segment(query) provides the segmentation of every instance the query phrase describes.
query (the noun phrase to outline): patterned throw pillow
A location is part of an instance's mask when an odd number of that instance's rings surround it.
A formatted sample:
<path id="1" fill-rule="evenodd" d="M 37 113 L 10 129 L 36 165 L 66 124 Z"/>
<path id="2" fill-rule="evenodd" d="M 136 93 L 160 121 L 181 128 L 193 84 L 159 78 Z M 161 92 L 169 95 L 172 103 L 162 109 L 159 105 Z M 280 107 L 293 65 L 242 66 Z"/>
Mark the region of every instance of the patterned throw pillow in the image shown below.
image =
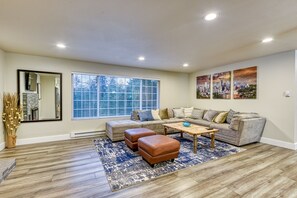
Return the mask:
<path id="1" fill-rule="evenodd" d="M 139 114 L 140 121 L 150 121 L 154 120 L 154 119 L 150 110 L 146 111 L 141 111 L 137 114 Z"/>
<path id="2" fill-rule="evenodd" d="M 175 108 L 177 109 L 173 109 L 175 119 L 176 118 L 184 118 L 185 116 L 184 112 L 182 108 Z"/>
<path id="3" fill-rule="evenodd" d="M 226 122 L 230 124 L 234 114 L 238 113 L 234 111 L 235 110 L 230 109 L 227 116 L 226 121 Z"/>
<path id="4" fill-rule="evenodd" d="M 165 119 L 169 119 L 168 113 L 168 109 L 167 108 L 165 109 L 160 109 L 159 113 L 160 117 L 162 120 Z"/>
<path id="5" fill-rule="evenodd" d="M 138 114 L 140 110 L 135 110 L 131 112 L 131 116 L 130 119 L 135 121 L 140 120 L 139 115 Z"/>
<path id="6" fill-rule="evenodd" d="M 191 118 L 196 119 L 202 119 L 204 114 L 204 110 L 198 109 L 193 109 L 192 113 Z"/>
<path id="7" fill-rule="evenodd" d="M 226 120 L 228 113 L 229 112 L 220 112 L 214 119 L 213 121 L 216 123 L 224 123 Z"/>
<path id="8" fill-rule="evenodd" d="M 187 117 L 191 117 L 193 109 L 195 108 L 191 107 L 189 108 L 183 108 L 184 112 L 184 116 Z"/>
<path id="9" fill-rule="evenodd" d="M 212 121 L 214 117 L 218 114 L 218 112 L 214 110 L 207 110 L 203 117 L 203 119 L 208 121 Z"/>
<path id="10" fill-rule="evenodd" d="M 159 109 L 155 110 L 151 110 L 152 116 L 154 120 L 161 120 L 160 116 L 159 115 Z"/>

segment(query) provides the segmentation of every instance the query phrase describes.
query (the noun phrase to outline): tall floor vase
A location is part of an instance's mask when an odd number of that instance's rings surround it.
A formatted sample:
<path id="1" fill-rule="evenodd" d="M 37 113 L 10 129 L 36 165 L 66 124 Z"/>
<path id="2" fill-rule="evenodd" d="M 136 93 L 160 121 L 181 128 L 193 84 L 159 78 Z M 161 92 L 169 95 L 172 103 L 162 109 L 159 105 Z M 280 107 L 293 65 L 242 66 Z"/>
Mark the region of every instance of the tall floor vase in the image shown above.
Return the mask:
<path id="1" fill-rule="evenodd" d="M 12 132 L 14 133 L 10 133 L 6 134 L 6 148 L 15 148 L 16 146 L 16 139 L 18 137 L 14 134 L 16 134 L 16 131 Z"/>

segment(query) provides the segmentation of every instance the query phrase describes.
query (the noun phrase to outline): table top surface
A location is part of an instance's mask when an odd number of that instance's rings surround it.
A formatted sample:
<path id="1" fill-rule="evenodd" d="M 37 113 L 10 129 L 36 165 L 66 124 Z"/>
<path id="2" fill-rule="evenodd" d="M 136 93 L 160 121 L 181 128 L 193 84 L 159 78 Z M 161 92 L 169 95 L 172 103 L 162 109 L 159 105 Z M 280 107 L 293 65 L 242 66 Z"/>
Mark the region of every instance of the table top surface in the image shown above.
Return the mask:
<path id="1" fill-rule="evenodd" d="M 206 129 L 209 127 L 201 126 L 196 124 L 192 124 L 188 127 L 183 126 L 183 122 L 179 122 L 177 123 L 163 124 L 163 126 L 170 128 L 171 128 L 182 131 L 187 133 L 192 134 L 198 135 L 206 133 L 213 133 L 218 132 L 218 129 L 213 129 L 215 128 L 210 129 Z"/>

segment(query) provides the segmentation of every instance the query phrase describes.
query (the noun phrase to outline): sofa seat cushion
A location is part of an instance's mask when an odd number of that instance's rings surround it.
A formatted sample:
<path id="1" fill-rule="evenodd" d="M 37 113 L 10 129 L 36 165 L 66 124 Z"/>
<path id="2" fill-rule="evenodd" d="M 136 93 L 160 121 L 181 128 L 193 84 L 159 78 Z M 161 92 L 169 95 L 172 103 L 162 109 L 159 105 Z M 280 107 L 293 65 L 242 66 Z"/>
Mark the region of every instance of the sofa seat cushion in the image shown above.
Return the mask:
<path id="1" fill-rule="evenodd" d="M 183 122 L 185 121 L 185 119 L 179 118 L 172 118 L 170 119 L 164 119 L 163 121 L 166 123 L 170 123 Z"/>
<path id="2" fill-rule="evenodd" d="M 211 122 L 204 120 L 199 119 L 185 118 L 185 121 L 187 121 L 193 124 L 195 124 L 204 126 L 208 126 L 209 127 L 211 123 Z"/>
<path id="3" fill-rule="evenodd" d="M 131 126 L 140 126 L 140 123 L 138 121 L 126 120 L 116 120 L 114 121 L 108 121 L 107 123 L 109 127 L 113 128 L 117 128 Z"/>
<path id="4" fill-rule="evenodd" d="M 162 120 L 152 120 L 154 121 L 150 121 L 138 122 L 143 126 L 148 125 L 163 124 L 166 122 Z"/>

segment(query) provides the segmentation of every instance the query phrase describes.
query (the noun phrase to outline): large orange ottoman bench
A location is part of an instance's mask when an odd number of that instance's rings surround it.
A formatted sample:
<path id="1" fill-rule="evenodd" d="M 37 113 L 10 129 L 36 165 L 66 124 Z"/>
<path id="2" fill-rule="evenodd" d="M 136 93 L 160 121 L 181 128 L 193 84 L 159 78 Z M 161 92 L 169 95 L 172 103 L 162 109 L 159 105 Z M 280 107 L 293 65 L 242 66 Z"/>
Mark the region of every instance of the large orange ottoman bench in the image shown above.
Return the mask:
<path id="1" fill-rule="evenodd" d="M 132 128 L 134 129 L 129 129 L 125 130 L 124 134 L 125 138 L 125 141 L 126 145 L 134 151 L 138 150 L 138 140 L 139 138 L 153 135 L 157 135 L 155 134 L 157 133 L 149 129 L 145 128 Z"/>
<path id="2" fill-rule="evenodd" d="M 155 164 L 165 161 L 170 160 L 173 162 L 175 158 L 177 158 L 179 154 L 180 144 L 180 142 L 172 138 L 162 135 L 156 135 L 152 136 L 144 137 L 138 139 L 138 147 L 139 153 L 143 158 L 146 162 L 147 161 L 153 168 Z"/>

